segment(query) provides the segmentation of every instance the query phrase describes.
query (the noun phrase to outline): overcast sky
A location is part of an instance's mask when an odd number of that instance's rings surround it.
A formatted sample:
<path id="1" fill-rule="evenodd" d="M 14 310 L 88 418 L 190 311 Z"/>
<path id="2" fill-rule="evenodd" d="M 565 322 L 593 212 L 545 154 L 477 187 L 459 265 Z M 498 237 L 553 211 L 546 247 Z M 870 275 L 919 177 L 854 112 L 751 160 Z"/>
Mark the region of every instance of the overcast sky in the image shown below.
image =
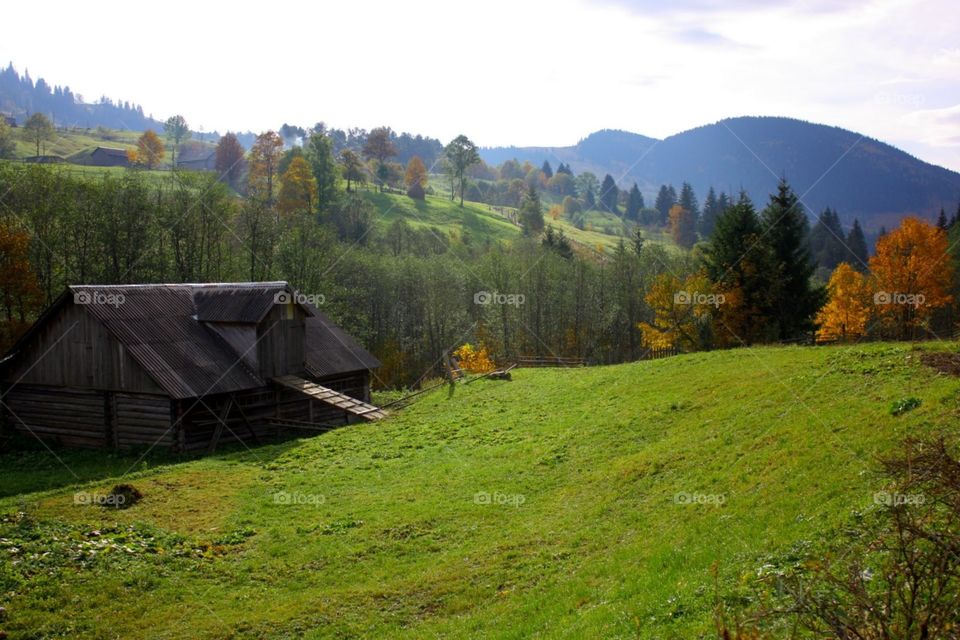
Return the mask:
<path id="1" fill-rule="evenodd" d="M 193 128 L 261 131 L 288 122 L 307 127 L 320 120 L 336 127 L 391 125 L 395 130 L 431 135 L 445 142 L 462 132 L 481 145 L 568 145 L 599 128 L 619 128 L 659 138 L 727 117 L 743 115 L 782 115 L 845 127 L 891 143 L 927 161 L 960 170 L 960 3 L 955 0 L 796 0 L 778 3 L 759 0 L 551 0 L 543 2 L 522 0 L 373 2 L 232 2 L 220 8 L 201 2 L 80 2 L 6 3 L 0 58 L 53 84 L 66 84 L 89 100 L 105 95 L 137 102 L 159 119 L 181 112 Z"/>

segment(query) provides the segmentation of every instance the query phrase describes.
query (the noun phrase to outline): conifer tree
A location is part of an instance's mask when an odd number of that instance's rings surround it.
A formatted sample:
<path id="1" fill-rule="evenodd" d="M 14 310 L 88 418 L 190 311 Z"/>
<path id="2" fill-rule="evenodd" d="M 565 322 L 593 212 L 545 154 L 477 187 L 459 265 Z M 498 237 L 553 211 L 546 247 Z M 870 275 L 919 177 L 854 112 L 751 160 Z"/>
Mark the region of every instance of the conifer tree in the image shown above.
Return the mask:
<path id="1" fill-rule="evenodd" d="M 780 340 L 794 340 L 813 329 L 813 317 L 824 301 L 824 290 L 811 288 L 810 279 L 816 267 L 811 257 L 808 242 L 808 221 L 803 206 L 785 179 L 781 179 L 776 194 L 770 195 L 770 201 L 760 217 L 764 232 L 764 242 L 769 246 L 774 262 L 775 285 L 772 291 L 774 321 L 777 326 Z"/>
<path id="2" fill-rule="evenodd" d="M 852 266 L 859 271 L 866 272 L 868 268 L 869 251 L 867 245 L 864 233 L 860 224 L 856 218 L 852 227 L 846 239 L 847 250 L 853 257 L 849 261 Z"/>

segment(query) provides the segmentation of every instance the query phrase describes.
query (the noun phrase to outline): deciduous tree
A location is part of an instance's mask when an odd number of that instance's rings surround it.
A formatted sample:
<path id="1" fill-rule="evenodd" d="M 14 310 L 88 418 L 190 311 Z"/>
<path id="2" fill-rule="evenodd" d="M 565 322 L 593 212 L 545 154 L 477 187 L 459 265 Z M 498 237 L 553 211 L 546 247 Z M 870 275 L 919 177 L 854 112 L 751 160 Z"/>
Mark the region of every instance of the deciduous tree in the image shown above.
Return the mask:
<path id="1" fill-rule="evenodd" d="M 948 251 L 947 235 L 944 231 L 915 217 L 908 217 L 901 222 L 901 226 L 878 240 L 875 254 L 869 261 L 871 271 L 876 280 L 875 302 L 885 328 L 893 335 L 902 339 L 916 337 L 918 331 L 928 327 L 928 323 L 935 310 L 951 303 L 952 266 Z"/>
<path id="2" fill-rule="evenodd" d="M 816 317 L 817 331 L 817 339 L 824 341 L 838 340 L 843 341 L 856 339 L 866 335 L 873 306 L 872 289 L 866 277 L 849 264 L 844 262 L 835 269 L 827 286 L 828 300 Z"/>
<path id="3" fill-rule="evenodd" d="M 13 130 L 7 123 L 3 117 L 0 117 L 0 159 L 4 159 L 13 158 L 16 151 L 16 147 Z"/>
<path id="4" fill-rule="evenodd" d="M 343 177 L 347 182 L 346 189 L 348 193 L 352 191 L 352 183 L 363 183 L 366 178 L 366 172 L 364 164 L 358 155 L 353 151 L 349 149 L 345 149 L 341 154 L 340 159 L 342 167 Z"/>
<path id="5" fill-rule="evenodd" d="M 153 130 L 149 129 L 138 138 L 136 151 L 132 159 L 138 164 L 148 169 L 154 169 L 159 165 L 165 154 L 163 142 Z"/>
<path id="6" fill-rule="evenodd" d="M 375 162 L 374 172 L 377 178 L 377 183 L 382 193 L 387 180 L 388 170 L 386 164 L 387 160 L 398 153 L 393 142 L 393 130 L 389 127 L 379 127 L 370 131 L 363 147 L 364 156 Z"/>
<path id="7" fill-rule="evenodd" d="M 469 138 L 461 134 L 448 144 L 444 151 L 445 156 L 450 166 L 452 176 L 458 181 L 460 198 L 460 206 L 463 207 L 466 179 L 466 171 L 472 165 L 480 161 L 479 153 L 477 147 Z"/>
<path id="8" fill-rule="evenodd" d="M 274 203 L 274 184 L 282 155 L 283 143 L 279 135 L 273 131 L 268 131 L 257 136 L 255 142 L 250 151 L 248 177 L 248 190 L 251 197 L 269 205 Z"/>
<path id="9" fill-rule="evenodd" d="M 215 168 L 221 179 L 236 188 L 244 168 L 244 158 L 245 152 L 236 135 L 228 132 L 218 142 L 215 155 Z"/>
<path id="10" fill-rule="evenodd" d="M 190 138 L 191 134 L 188 124 L 184 117 L 179 115 L 169 117 L 164 124 L 164 129 L 167 139 L 171 141 L 172 145 L 172 166 L 176 169 L 176 160 L 179 147 L 181 142 Z"/>
<path id="11" fill-rule="evenodd" d="M 317 195 L 317 188 L 315 179 L 308 163 L 303 157 L 295 157 L 291 162 L 282 176 L 277 205 L 279 210 L 283 213 L 290 214 L 297 212 L 313 212 Z"/>
<path id="12" fill-rule="evenodd" d="M 25 140 L 35 145 L 37 156 L 41 155 L 41 145 L 45 142 L 52 140 L 54 135 L 54 128 L 52 122 L 43 114 L 38 112 L 31 115 L 23 125 L 23 135 Z"/>
<path id="13" fill-rule="evenodd" d="M 696 243 L 696 223 L 692 212 L 684 208 L 679 203 L 675 203 L 671 208 L 669 212 L 669 219 L 671 234 L 675 243 L 679 246 L 685 248 L 690 248 Z"/>
<path id="14" fill-rule="evenodd" d="M 656 349 L 676 347 L 684 351 L 696 351 L 708 345 L 712 330 L 710 326 L 713 315 L 723 301 L 705 272 L 699 272 L 686 277 L 683 281 L 671 274 L 662 274 L 655 279 L 645 297 L 647 303 L 655 315 L 652 323 L 639 323 L 645 345 Z"/>

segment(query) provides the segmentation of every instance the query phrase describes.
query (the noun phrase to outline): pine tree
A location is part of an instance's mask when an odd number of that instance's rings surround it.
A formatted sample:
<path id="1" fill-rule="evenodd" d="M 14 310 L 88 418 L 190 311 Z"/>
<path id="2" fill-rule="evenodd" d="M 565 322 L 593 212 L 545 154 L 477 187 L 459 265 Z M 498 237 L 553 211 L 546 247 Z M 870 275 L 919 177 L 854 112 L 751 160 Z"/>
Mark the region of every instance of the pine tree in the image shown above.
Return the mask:
<path id="1" fill-rule="evenodd" d="M 676 202 L 676 196 L 672 186 L 661 185 L 655 203 L 655 208 L 660 214 L 660 224 L 666 224 L 669 218 L 669 211 Z"/>
<path id="2" fill-rule="evenodd" d="M 546 159 L 541 167 L 541 171 L 548 180 L 553 177 L 554 173 L 550 164 Z"/>
<path id="3" fill-rule="evenodd" d="M 701 237 L 705 239 L 709 238 L 713 232 L 718 217 L 720 213 L 718 200 L 713 187 L 711 186 L 708 191 L 699 221 L 699 229 Z"/>
<path id="4" fill-rule="evenodd" d="M 768 340 L 776 336 L 776 327 L 771 321 L 771 290 L 774 284 L 773 279 L 772 258 L 768 245 L 761 241 L 762 229 L 753 205 L 742 191 L 738 202 L 724 211 L 719 217 L 712 237 L 705 251 L 705 263 L 710 280 L 716 284 L 725 297 L 725 302 L 718 310 L 718 332 L 722 343 L 734 346 Z"/>
<path id="5" fill-rule="evenodd" d="M 937 227 L 942 230 L 946 230 L 948 227 L 948 221 L 945 212 L 944 208 L 941 206 L 940 212 L 937 221 Z"/>
<path id="6" fill-rule="evenodd" d="M 845 235 L 838 215 L 828 207 L 820 215 L 810 234 L 810 249 L 814 259 L 819 266 L 832 271 L 844 260 L 852 261 L 843 240 Z"/>
<path id="7" fill-rule="evenodd" d="M 644 202 L 643 197 L 636 183 L 634 183 L 629 193 L 627 201 L 625 218 L 632 221 L 637 221 L 639 217 L 639 213 L 644 206 Z"/>
<path id="8" fill-rule="evenodd" d="M 814 328 L 813 317 L 824 301 L 824 290 L 811 288 L 810 281 L 816 266 L 810 254 L 808 242 L 808 220 L 803 207 L 785 179 L 781 179 L 776 194 L 770 196 L 770 201 L 761 216 L 765 242 L 770 248 L 774 263 L 775 284 L 772 297 L 774 320 L 778 328 L 778 335 L 780 340 L 791 340 L 799 338 Z"/>
<path id="9" fill-rule="evenodd" d="M 617 204 L 619 195 L 619 191 L 614 180 L 609 173 L 604 178 L 601 186 L 599 199 L 600 209 L 607 212 L 619 215 Z"/>
<path id="10" fill-rule="evenodd" d="M 519 216 L 525 235 L 535 236 L 544 230 L 544 218 L 539 194 L 534 186 L 530 185 L 519 210 Z"/>
<path id="11" fill-rule="evenodd" d="M 700 216 L 699 204 L 692 186 L 685 181 L 682 185 L 679 201 L 680 205 L 686 210 L 690 212 L 696 222 L 698 221 Z"/>
<path id="12" fill-rule="evenodd" d="M 852 227 L 846 239 L 846 249 L 852 257 L 849 261 L 852 266 L 859 271 L 864 272 L 868 271 L 868 266 L 869 252 L 864 233 L 859 222 L 856 218 Z"/>

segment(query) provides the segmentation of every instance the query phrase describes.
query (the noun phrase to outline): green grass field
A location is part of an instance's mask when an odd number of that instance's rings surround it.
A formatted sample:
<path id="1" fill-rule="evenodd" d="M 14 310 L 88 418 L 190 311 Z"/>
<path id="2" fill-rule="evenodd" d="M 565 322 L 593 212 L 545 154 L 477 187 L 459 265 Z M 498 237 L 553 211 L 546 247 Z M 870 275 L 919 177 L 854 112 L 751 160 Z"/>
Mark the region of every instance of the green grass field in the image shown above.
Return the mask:
<path id="1" fill-rule="evenodd" d="M 449 637 L 686 638 L 711 637 L 713 563 L 726 583 L 754 573 L 767 557 L 804 543 L 826 539 L 883 489 L 875 461 L 906 436 L 960 431 L 960 379 L 937 374 L 919 362 L 922 350 L 959 350 L 956 342 L 809 348 L 756 348 L 679 356 L 663 360 L 575 370 L 517 370 L 512 382 L 481 381 L 438 391 L 380 423 L 351 426 L 320 436 L 190 461 L 71 451 L 7 454 L 0 461 L 0 605 L 8 610 L 0 625 L 13 638 L 236 638 Z M 123 480 L 143 492 L 144 501 L 123 512 L 75 502 L 75 495 L 102 494 Z M 891 402 L 916 396 L 921 406 L 898 417 L 891 416 Z"/>

